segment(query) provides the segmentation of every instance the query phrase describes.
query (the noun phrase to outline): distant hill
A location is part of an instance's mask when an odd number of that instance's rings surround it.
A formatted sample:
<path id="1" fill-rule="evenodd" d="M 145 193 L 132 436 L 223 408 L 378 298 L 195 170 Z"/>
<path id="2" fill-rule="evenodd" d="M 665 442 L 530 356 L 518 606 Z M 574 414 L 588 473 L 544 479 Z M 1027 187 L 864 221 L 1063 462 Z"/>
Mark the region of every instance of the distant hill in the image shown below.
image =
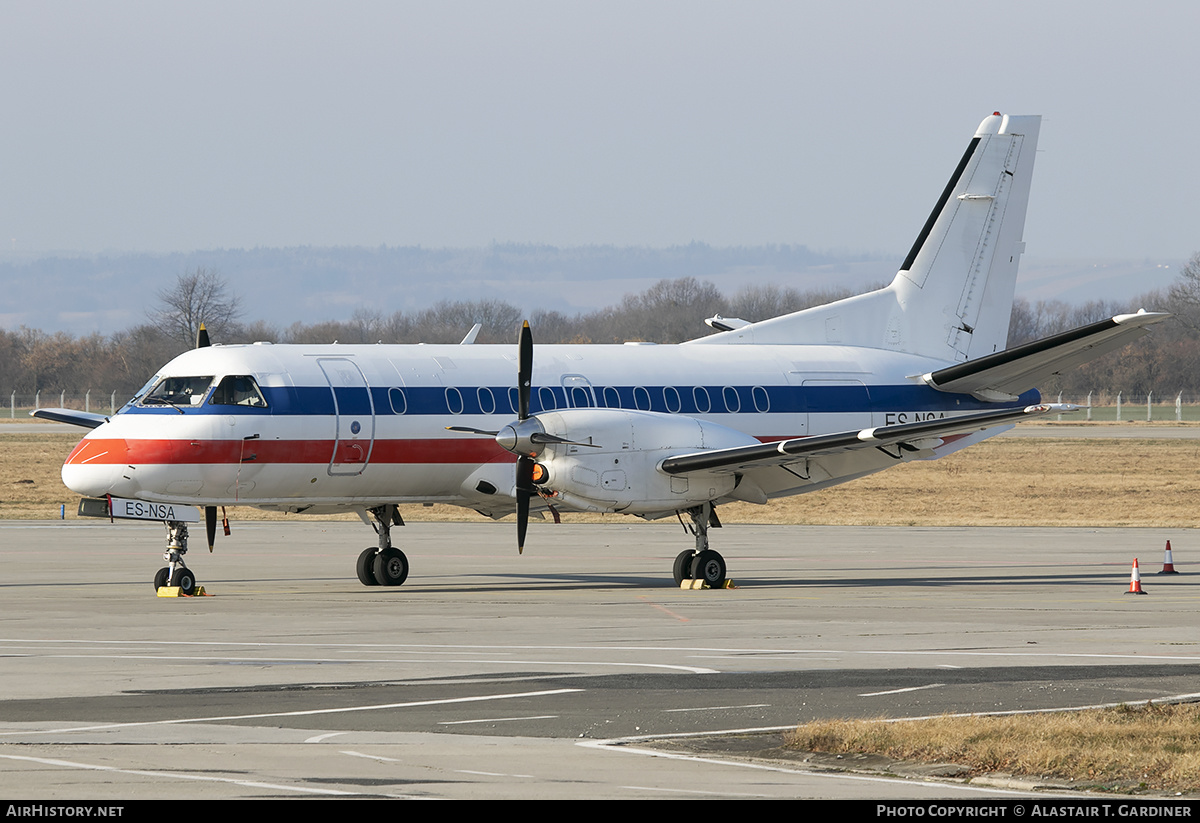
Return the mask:
<path id="1" fill-rule="evenodd" d="M 278 326 L 346 319 L 360 306 L 387 313 L 425 308 L 441 300 L 502 300 L 519 306 L 575 313 L 613 304 L 624 294 L 643 291 L 659 280 L 692 277 L 710 281 L 728 295 L 744 285 L 772 283 L 801 290 L 829 287 L 859 290 L 892 279 L 900 257 L 823 254 L 795 245 L 718 248 L 695 243 L 671 248 L 497 244 L 482 248 L 428 249 L 423 247 L 234 249 L 171 254 L 114 253 L 93 255 L 0 256 L 0 327 L 14 329 L 22 325 L 48 332 L 111 333 L 143 322 L 160 289 L 173 283 L 177 275 L 200 266 L 218 271 L 242 300 L 244 321 L 262 320 Z M 1025 261 L 1017 291 L 1032 300 L 1051 299 L 1080 302 L 1095 298 L 1122 299 L 1170 284 L 1183 261 Z"/>

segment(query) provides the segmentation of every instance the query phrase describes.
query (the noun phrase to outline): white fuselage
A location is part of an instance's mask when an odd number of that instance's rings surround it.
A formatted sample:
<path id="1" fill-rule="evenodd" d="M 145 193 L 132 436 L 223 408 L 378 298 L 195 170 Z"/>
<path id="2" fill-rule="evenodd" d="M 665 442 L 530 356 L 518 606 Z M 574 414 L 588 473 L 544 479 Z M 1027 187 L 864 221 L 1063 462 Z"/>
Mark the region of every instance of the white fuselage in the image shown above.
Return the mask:
<path id="1" fill-rule="evenodd" d="M 63 466 L 63 481 L 80 494 L 198 505 L 246 505 L 293 511 L 326 511 L 394 503 L 450 503 L 498 516 L 512 510 L 512 455 L 487 436 L 445 431 L 450 425 L 497 431 L 516 417 L 516 346 L 448 345 L 301 346 L 258 344 L 212 347 L 187 352 L 163 367 L 159 377 L 212 378 L 211 389 L 176 405 L 131 403 L 85 437 Z M 640 410 L 663 416 L 687 416 L 718 424 L 749 443 L 903 423 L 1037 401 L 1035 392 L 1012 404 L 986 404 L 970 396 L 940 393 L 914 377 L 947 364 L 924 357 L 869 348 L 828 345 L 741 345 L 719 346 L 627 344 L 623 345 L 547 345 L 536 348 L 530 412 L 583 408 Z M 885 468 L 896 460 L 873 451 L 796 470 L 773 465 L 754 472 L 757 497 L 775 497 L 815 489 Z M 253 377 L 266 405 L 216 404 L 215 386 L 231 375 Z M 648 442 L 645 436 L 631 451 L 666 455 L 677 444 Z M 967 444 L 948 441 L 917 456 L 934 457 Z"/>

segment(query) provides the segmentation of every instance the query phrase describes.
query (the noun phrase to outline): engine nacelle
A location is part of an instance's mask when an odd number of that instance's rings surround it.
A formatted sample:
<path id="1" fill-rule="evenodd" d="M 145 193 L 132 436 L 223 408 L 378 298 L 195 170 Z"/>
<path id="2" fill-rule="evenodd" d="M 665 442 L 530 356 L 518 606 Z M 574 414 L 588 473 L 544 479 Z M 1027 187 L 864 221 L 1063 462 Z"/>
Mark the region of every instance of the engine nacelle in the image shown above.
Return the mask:
<path id="1" fill-rule="evenodd" d="M 680 415 L 641 411 L 588 408 L 543 412 L 534 415 L 547 432 L 574 443 L 546 445 L 537 459 L 548 472 L 548 478 L 539 485 L 568 507 L 584 511 L 656 514 L 689 508 L 730 494 L 737 482 L 733 473 L 697 472 L 679 476 L 668 475 L 657 468 L 663 459 L 673 455 L 759 443 L 754 437 L 724 426 Z"/>

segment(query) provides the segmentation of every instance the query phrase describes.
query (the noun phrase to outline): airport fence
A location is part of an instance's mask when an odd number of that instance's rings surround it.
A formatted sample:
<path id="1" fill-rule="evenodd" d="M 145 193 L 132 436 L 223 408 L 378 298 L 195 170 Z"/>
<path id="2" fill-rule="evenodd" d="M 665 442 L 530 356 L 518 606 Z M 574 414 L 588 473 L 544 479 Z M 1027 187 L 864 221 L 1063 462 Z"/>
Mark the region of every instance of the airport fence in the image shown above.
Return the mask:
<path id="1" fill-rule="evenodd" d="M 32 393 L 27 393 L 10 390 L 8 393 L 10 418 L 26 417 L 33 410 L 41 408 L 67 408 L 92 412 L 112 414 L 128 400 L 128 393 L 118 391 L 101 391 L 89 390 L 81 394 L 58 391 L 44 390 Z"/>
<path id="2" fill-rule="evenodd" d="M 1145 421 L 1174 422 L 1200 422 L 1200 395 L 1182 392 L 1162 397 L 1155 394 L 1133 396 L 1122 393 L 1094 392 L 1084 397 L 1043 394 L 1043 402 L 1064 402 L 1081 406 L 1080 411 L 1057 417 L 1065 422 L 1130 422 Z M 81 394 L 48 390 L 31 393 L 10 390 L 8 394 L 10 419 L 24 418 L 34 409 L 51 407 L 68 408 L 105 414 L 113 414 L 128 400 L 129 392 L 118 390 L 104 391 L 90 390 Z"/>
<path id="3" fill-rule="evenodd" d="M 1063 402 L 1080 406 L 1080 411 L 1061 416 L 1057 419 L 1073 422 L 1196 422 L 1200 421 L 1200 397 L 1181 392 L 1161 398 L 1153 393 L 1142 395 L 1129 395 L 1119 392 L 1115 394 L 1107 393 L 1093 393 L 1081 398 L 1076 397 L 1043 395 L 1043 402 Z"/>

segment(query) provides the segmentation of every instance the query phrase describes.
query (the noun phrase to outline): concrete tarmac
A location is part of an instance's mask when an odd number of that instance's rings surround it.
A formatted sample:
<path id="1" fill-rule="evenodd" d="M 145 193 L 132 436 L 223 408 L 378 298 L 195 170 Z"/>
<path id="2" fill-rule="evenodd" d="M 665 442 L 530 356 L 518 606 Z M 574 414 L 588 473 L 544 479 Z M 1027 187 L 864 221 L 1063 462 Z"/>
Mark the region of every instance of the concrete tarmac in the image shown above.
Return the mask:
<path id="1" fill-rule="evenodd" d="M 524 556 L 517 556 L 512 524 L 414 524 L 393 533 L 410 558 L 412 574 L 400 588 L 363 587 L 353 573 L 354 558 L 375 536 L 366 526 L 347 522 L 237 523 L 211 556 L 196 539 L 188 563 L 212 597 L 162 600 L 151 589 L 165 533 L 159 524 L 80 522 L 0 522 L 0 793 L 13 799 L 274 798 L 317 796 L 448 798 L 971 798 L 1000 788 L 834 774 L 779 754 L 782 730 L 817 717 L 921 716 L 949 711 L 1007 711 L 1139 701 L 1198 692 L 1196 532 L 1159 530 L 858 528 L 731 526 L 711 533 L 737 589 L 681 592 L 670 580 L 671 560 L 692 541 L 678 526 L 616 520 L 613 525 L 533 524 Z M 1145 596 L 1127 595 L 1133 557 L 1140 557 Z M 1165 540 L 1172 539 L 1177 576 L 1158 576 Z M 669 757 L 654 739 L 671 741 Z"/>

